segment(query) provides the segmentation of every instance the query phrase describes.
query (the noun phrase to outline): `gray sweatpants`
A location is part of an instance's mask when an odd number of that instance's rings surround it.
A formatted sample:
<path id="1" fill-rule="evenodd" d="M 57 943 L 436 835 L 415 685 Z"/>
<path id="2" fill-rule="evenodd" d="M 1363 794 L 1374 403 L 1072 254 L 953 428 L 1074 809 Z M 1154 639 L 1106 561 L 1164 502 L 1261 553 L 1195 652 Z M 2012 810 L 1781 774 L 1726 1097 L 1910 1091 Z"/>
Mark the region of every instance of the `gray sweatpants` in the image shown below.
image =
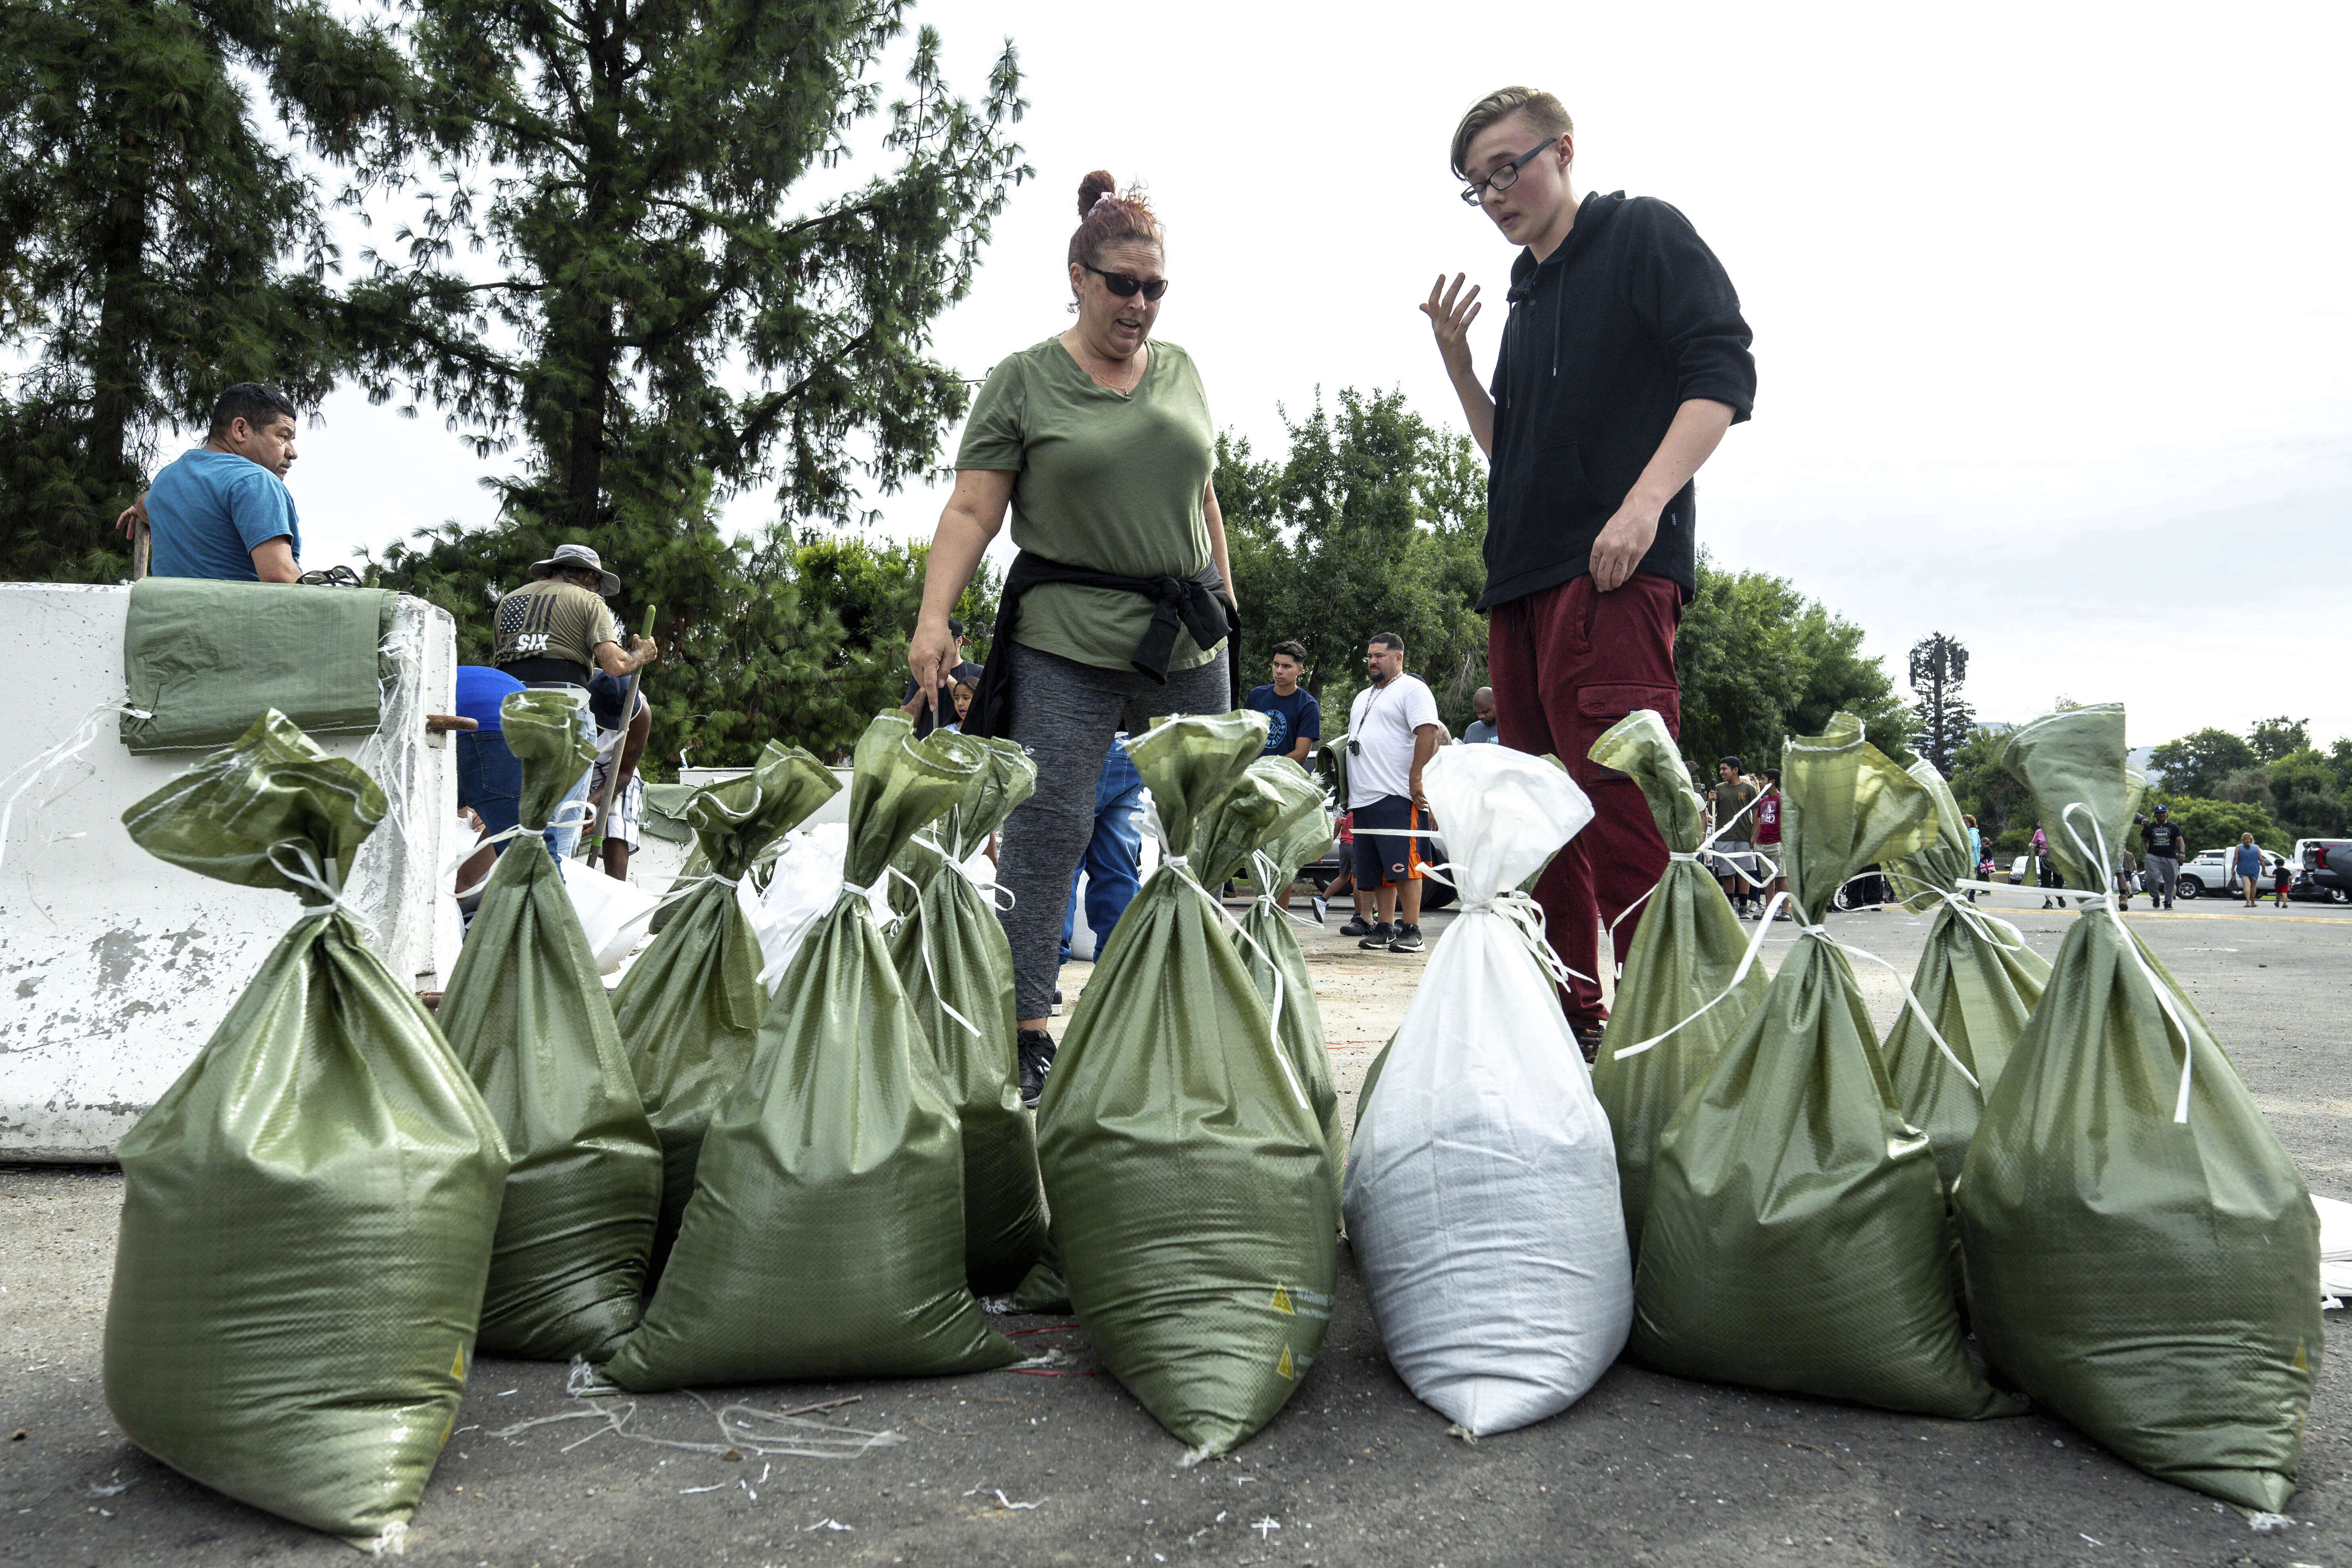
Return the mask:
<path id="1" fill-rule="evenodd" d="M 2179 859 L 2151 855 L 2146 857 L 2144 862 L 2144 877 L 2146 890 L 2153 901 L 2169 903 L 2175 898 L 2179 864 Z"/>
<path id="2" fill-rule="evenodd" d="M 1171 673 L 1164 686 L 1138 671 L 1100 668 L 1016 644 L 1011 649 L 1014 738 L 1038 769 L 1036 792 L 1009 816 L 1002 836 L 996 879 L 1014 895 L 1013 906 L 1000 912 L 1014 961 L 1016 1016 L 1024 1020 L 1047 1016 L 1059 969 L 1061 938 L 1072 881 L 1093 832 L 1096 790 L 1104 755 L 1118 731 L 1140 735 L 1154 719 L 1178 715 L 1224 713 L 1232 709 L 1227 648 L 1196 669 Z"/>

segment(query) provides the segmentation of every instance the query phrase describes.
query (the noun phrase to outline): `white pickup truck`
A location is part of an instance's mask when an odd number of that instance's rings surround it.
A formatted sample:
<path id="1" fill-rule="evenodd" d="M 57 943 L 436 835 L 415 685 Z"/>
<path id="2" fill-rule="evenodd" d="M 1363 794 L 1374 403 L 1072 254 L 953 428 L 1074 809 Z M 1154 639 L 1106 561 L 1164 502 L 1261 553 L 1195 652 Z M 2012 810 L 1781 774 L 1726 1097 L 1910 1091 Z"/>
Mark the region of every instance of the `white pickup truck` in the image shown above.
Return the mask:
<path id="1" fill-rule="evenodd" d="M 2210 848 L 2182 864 L 2179 876 L 2178 898 L 2191 900 L 2208 893 L 2223 896 L 2237 892 L 2237 879 L 2231 868 L 2235 855 L 2236 846 Z M 2282 857 L 2267 849 L 2260 850 L 2263 872 L 2260 886 L 2262 897 L 2271 896 L 2272 879 Z"/>

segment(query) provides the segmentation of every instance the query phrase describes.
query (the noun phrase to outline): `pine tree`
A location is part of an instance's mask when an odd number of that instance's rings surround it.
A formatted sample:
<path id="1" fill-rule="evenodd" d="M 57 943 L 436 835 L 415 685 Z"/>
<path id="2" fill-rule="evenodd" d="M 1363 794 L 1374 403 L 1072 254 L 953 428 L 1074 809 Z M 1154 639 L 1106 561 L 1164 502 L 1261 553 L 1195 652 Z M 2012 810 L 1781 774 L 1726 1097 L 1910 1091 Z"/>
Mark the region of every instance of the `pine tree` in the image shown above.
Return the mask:
<path id="1" fill-rule="evenodd" d="M 1938 632 L 1913 646 L 1909 655 L 1909 684 L 1918 699 L 1914 706 L 1914 745 L 1942 774 L 1950 775 L 1956 755 L 1975 726 L 1974 710 L 1958 695 L 1968 668 L 1968 649 L 1958 639 Z"/>
<path id="2" fill-rule="evenodd" d="M 347 320 L 335 289 L 320 194 L 274 123 L 282 112 L 319 155 L 349 163 L 398 100 L 404 74 L 383 29 L 339 22 L 322 5 L 257 0 L 0 0 L 0 346 L 25 358 L 0 397 L 0 577 L 106 581 L 127 574 L 127 548 L 110 528 L 116 512 L 139 492 L 163 426 L 202 422 L 223 386 L 242 380 L 267 381 L 306 406 L 327 392 L 346 353 Z M 265 80 L 270 102 L 249 102 L 244 74 Z"/>

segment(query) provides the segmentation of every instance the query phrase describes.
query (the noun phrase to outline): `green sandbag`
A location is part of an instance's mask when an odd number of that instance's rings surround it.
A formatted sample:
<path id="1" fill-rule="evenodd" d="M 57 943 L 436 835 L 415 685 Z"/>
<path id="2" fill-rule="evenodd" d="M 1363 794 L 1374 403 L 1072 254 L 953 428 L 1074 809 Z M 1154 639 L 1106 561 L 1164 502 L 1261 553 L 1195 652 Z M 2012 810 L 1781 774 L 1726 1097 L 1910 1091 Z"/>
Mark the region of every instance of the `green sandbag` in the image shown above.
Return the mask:
<path id="1" fill-rule="evenodd" d="M 2032 1019 L 1989 1097 L 1956 1195 L 1973 1323 L 1991 1362 L 2026 1391 L 2121 1457 L 2154 1475 L 2252 1510 L 2283 1511 L 2296 1485 L 2305 1420 L 2323 1350 L 2317 1220 L 2305 1184 L 2188 994 L 2103 896 L 2073 923 Z M 2106 704 L 2041 718 L 2012 734 L 2003 762 L 2031 790 L 2071 889 L 2103 889 L 2137 792 L 2126 767 L 2123 709 Z"/>
<path id="2" fill-rule="evenodd" d="M 1181 858 L 1171 856 L 1146 882 L 1123 915 L 1064 1037 L 1039 1109 L 1040 1157 L 1072 1302 L 1090 1342 L 1114 1374 L 1196 1458 L 1231 1448 L 1271 1419 L 1320 1350 L 1336 1277 L 1337 1208 L 1327 1149 L 1308 1096 L 1269 1028 L 1265 1006 L 1225 931 L 1224 917 Z M 1126 744 L 1152 798 L 1162 844 L 1192 844 L 1195 824 L 1244 782 L 1265 741 L 1262 713 L 1171 719 Z"/>
<path id="3" fill-rule="evenodd" d="M 457 1413 L 472 1352 L 509 1158 L 489 1110 L 407 986 L 393 976 L 324 889 L 343 888 L 362 842 L 385 814 L 384 794 L 355 763 L 329 757 L 274 709 L 238 740 L 123 814 L 131 839 L 159 858 L 231 884 L 296 891 L 306 906 L 193 1063 L 119 1143 L 125 1191 L 104 1339 L 104 1387 L 110 1407 L 133 1442 L 166 1464 L 230 1496 L 370 1549 L 398 1545 Z"/>
<path id="4" fill-rule="evenodd" d="M 1282 976 L 1281 1010 L 1275 1031 L 1276 1040 L 1306 1089 L 1328 1154 L 1336 1192 L 1344 1164 L 1347 1132 L 1338 1115 L 1338 1100 L 1319 1007 L 1293 921 L 1275 901 L 1302 867 L 1318 862 L 1332 845 L 1333 830 L 1321 793 L 1297 765 L 1282 757 L 1261 757 L 1249 770 L 1251 779 L 1274 790 L 1281 811 L 1261 833 L 1244 865 L 1256 893 L 1242 918 L 1237 949 L 1246 970 L 1269 1007 L 1274 1005 L 1276 973 Z M 1205 886 L 1221 886 L 1223 877 L 1202 877 Z M 1196 877 L 1202 862 L 1197 851 L 1193 857 Z"/>
<path id="5" fill-rule="evenodd" d="M 1614 1132 L 1622 1199 L 1633 1256 L 1638 1258 L 1657 1142 L 1691 1092 L 1705 1080 L 1723 1048 L 1744 1026 L 1768 988 L 1768 973 L 1748 960 L 1748 936 L 1713 875 L 1694 858 L 1705 832 L 1702 806 L 1675 742 L 1657 712 L 1642 709 L 1612 726 L 1590 749 L 1592 762 L 1627 773 L 1643 793 L 1673 859 L 1638 913 L 1636 931 L 1614 992 L 1606 1038 L 1592 1068 L 1592 1084 Z"/>
<path id="6" fill-rule="evenodd" d="M 600 976 L 573 904 L 540 831 L 567 790 L 593 760 L 594 747 L 581 725 L 585 701 L 577 692 L 550 689 L 511 692 L 501 704 L 502 732 L 520 765 L 520 832 L 494 867 L 436 1016 L 451 1047 L 485 1096 L 512 1156 L 480 1323 L 481 1351 L 540 1360 L 606 1359 L 636 1321 L 660 1199 L 662 1149 L 643 1108 Z"/>
<path id="7" fill-rule="evenodd" d="M 919 890 L 913 905 L 891 931 L 893 962 L 960 1120 L 964 1164 L 965 1268 L 973 1291 L 998 1294 L 1019 1283 L 1045 1245 L 1045 1226 L 1034 1131 L 1018 1093 L 1013 967 L 1008 941 L 988 897 L 958 867 L 982 850 L 1003 819 L 1035 790 L 1035 765 L 1011 742 L 935 731 L 932 749 L 973 771 L 963 793 L 930 829 L 913 837 L 893 864 Z"/>
<path id="8" fill-rule="evenodd" d="M 809 752 L 771 741 L 750 775 L 703 788 L 685 808 L 706 870 L 677 897 L 660 932 L 636 959 L 614 993 L 613 1008 L 645 1110 L 662 1144 L 664 1167 L 654 1267 L 657 1272 L 676 1236 L 693 1190 L 699 1147 L 710 1117 L 743 1074 L 770 996 L 758 979 L 763 963 L 757 936 L 739 907 L 737 882 L 771 842 L 800 823 L 840 788 L 832 773 Z"/>
<path id="9" fill-rule="evenodd" d="M 1882 1058 L 1906 1121 L 1926 1132 L 1948 1194 L 1956 1184 L 1986 1095 L 1997 1082 L 2049 978 L 2050 963 L 2028 947 L 2017 927 L 1975 910 L 1955 892 L 1957 883 L 1975 877 L 1965 825 L 1948 786 L 1929 763 L 1919 759 L 1907 771 L 1929 792 L 1937 809 L 1937 837 L 1914 856 L 1890 858 L 1885 867 L 1898 900 L 1912 910 L 1936 909 L 1912 982 L 1912 994 L 1952 1055 L 1938 1047 L 1917 1014 L 1906 1006 L 1886 1037 Z M 1950 1058 L 1956 1056 L 1978 1081 L 1972 1086 Z"/>
<path id="10" fill-rule="evenodd" d="M 976 772 L 938 746 L 913 742 L 911 721 L 892 710 L 870 723 L 856 748 L 843 892 L 793 957 L 759 1032 L 751 1066 L 710 1121 L 680 1237 L 644 1319 L 606 1370 L 621 1387 L 644 1392 L 691 1384 L 972 1373 L 1012 1363 L 1022 1352 L 989 1327 L 964 1279 L 963 1159 L 955 1110 L 878 926 L 887 866 L 913 833 L 950 805 Z"/>
<path id="11" fill-rule="evenodd" d="M 1969 1363 L 1949 1282 L 1944 1194 L 1926 1138 L 1902 1119 L 1878 1054 L 1874 1031 L 1846 954 L 1820 924 L 1837 886 L 1866 861 L 1916 852 L 1934 832 L 1933 803 L 1918 783 L 1862 739 L 1861 724 L 1842 713 L 1823 737 L 1790 740 L 1784 750 L 1784 869 L 1803 926 L 1762 1001 L 1664 1131 L 1658 1145 L 1637 1273 L 1633 1354 L 1657 1370 L 1957 1418 L 2015 1413 Z"/>

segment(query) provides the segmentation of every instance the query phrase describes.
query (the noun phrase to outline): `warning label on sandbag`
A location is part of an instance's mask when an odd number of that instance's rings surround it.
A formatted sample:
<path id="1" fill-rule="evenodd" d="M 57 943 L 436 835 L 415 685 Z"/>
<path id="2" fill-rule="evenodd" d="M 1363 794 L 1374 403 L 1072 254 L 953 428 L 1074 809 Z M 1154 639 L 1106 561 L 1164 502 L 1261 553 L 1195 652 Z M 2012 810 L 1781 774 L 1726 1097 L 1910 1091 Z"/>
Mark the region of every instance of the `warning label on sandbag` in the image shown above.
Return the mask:
<path id="1" fill-rule="evenodd" d="M 1302 1317 L 1318 1321 L 1328 1321 L 1330 1316 L 1332 1299 L 1328 1294 L 1319 1294 L 1292 1286 L 1277 1285 L 1273 1289 L 1269 1304 L 1272 1310 L 1286 1316 Z"/>

